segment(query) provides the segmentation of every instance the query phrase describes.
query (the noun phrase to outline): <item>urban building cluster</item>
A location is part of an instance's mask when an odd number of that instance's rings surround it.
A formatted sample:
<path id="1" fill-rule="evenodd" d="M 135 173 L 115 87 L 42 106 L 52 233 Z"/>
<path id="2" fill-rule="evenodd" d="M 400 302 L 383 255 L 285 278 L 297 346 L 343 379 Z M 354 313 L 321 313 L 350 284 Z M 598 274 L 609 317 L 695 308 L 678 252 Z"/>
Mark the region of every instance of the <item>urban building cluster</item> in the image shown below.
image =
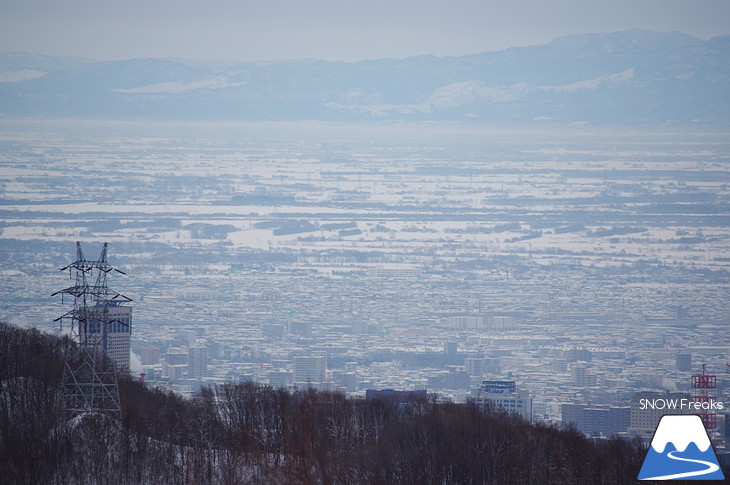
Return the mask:
<path id="1" fill-rule="evenodd" d="M 3 282 L 0 320 L 68 332 L 52 320 L 64 312 L 64 303 L 48 297 L 68 284 L 57 271 L 72 257 L 74 241 L 97 245 L 109 241 L 109 258 L 128 275 L 115 275 L 114 287 L 135 301 L 110 309 L 121 323 L 111 331 L 111 357 L 151 384 L 189 395 L 204 385 L 249 380 L 287 389 L 313 387 L 366 397 L 368 392 L 423 393 L 457 401 L 473 400 L 520 414 L 531 420 L 574 426 L 590 436 L 648 434 L 659 410 L 639 409 L 644 399 L 697 398 L 692 379 L 703 371 L 716 376 L 716 399 L 729 404 L 716 413 L 718 433 L 725 429 L 730 401 L 729 260 L 727 142 L 714 134 L 650 134 L 638 141 L 634 132 L 610 135 L 536 133 L 534 137 L 451 133 L 447 136 L 335 131 L 319 138 L 269 136 L 263 127 L 208 137 L 124 135 L 122 126 L 118 137 L 97 139 L 84 133 L 7 133 L 0 147 L 3 208 L 0 218 L 0 257 Z"/>

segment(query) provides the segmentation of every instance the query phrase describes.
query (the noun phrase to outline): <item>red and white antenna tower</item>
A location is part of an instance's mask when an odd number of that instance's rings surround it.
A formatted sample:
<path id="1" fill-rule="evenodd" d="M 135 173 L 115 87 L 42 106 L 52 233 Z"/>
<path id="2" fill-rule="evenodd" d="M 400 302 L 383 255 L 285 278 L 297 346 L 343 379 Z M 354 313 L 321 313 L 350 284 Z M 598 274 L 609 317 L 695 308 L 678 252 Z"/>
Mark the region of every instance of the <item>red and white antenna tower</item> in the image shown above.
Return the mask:
<path id="1" fill-rule="evenodd" d="M 716 375 L 711 375 L 706 373 L 706 365 L 702 364 L 702 374 L 696 374 L 691 376 L 692 401 L 701 405 L 698 414 L 702 420 L 708 432 L 717 428 L 718 426 L 717 414 L 713 410 L 713 404 L 716 400 L 717 380 Z"/>

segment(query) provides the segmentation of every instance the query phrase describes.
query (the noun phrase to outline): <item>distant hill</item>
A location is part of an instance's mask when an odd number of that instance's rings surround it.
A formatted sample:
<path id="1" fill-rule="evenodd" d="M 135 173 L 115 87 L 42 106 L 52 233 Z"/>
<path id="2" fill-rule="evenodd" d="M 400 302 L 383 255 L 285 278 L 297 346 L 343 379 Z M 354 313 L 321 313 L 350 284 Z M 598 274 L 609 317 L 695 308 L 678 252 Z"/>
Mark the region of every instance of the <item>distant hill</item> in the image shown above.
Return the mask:
<path id="1" fill-rule="evenodd" d="M 548 44 L 459 57 L 420 56 L 403 59 L 382 59 L 357 62 L 293 61 L 262 64 L 246 63 L 224 68 L 214 68 L 223 64 L 157 59 L 140 59 L 104 62 L 16 53 L 0 54 L 0 115 L 7 117 L 72 117 L 118 119 L 202 120 L 336 120 L 357 121 L 380 120 L 458 120 L 492 124 L 538 122 L 651 125 L 672 123 L 714 125 L 727 125 L 730 120 L 730 36 L 718 37 L 705 41 L 680 33 L 660 33 L 638 29 L 608 34 L 590 34 L 561 37 Z"/>

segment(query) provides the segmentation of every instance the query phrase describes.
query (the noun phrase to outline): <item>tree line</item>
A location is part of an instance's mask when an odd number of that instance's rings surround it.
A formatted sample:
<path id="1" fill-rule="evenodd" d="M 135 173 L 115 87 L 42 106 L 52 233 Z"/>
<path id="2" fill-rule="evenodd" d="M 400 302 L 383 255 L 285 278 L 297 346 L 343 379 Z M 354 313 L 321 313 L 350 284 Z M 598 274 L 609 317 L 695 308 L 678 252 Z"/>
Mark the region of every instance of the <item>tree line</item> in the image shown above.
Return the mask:
<path id="1" fill-rule="evenodd" d="M 431 398 L 399 402 L 389 399 L 354 399 L 339 393 L 278 389 L 250 382 L 205 387 L 191 399 L 150 387 L 126 375 L 119 375 L 122 418 L 91 413 L 71 419 L 61 410 L 59 394 L 66 352 L 72 342 L 32 329 L 21 329 L 0 323 L 0 482 L 12 484 L 325 484 L 601 484 L 634 483 L 646 451 L 638 443 L 619 440 L 591 441 L 575 430 L 530 423 L 519 417 L 471 403 L 453 403 Z"/>

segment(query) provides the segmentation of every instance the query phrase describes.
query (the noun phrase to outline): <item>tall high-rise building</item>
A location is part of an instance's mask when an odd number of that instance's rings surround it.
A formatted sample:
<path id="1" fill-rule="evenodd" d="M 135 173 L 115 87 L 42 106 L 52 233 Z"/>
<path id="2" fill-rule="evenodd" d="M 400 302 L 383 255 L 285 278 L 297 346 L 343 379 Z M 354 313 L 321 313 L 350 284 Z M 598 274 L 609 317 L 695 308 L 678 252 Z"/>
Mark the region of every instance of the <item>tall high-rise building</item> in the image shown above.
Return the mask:
<path id="1" fill-rule="evenodd" d="M 95 306 L 91 316 L 99 315 L 99 320 L 91 318 L 86 327 L 81 326 L 80 335 L 87 331 L 87 338 L 96 341 L 105 351 L 107 356 L 121 369 L 128 369 L 130 362 L 130 347 L 132 320 L 132 307 L 119 304 L 115 302 L 110 302 L 102 307 Z M 102 340 L 106 331 L 106 343 Z M 108 322 L 105 326 L 100 321 Z"/>
<path id="2" fill-rule="evenodd" d="M 571 424 L 580 431 L 584 428 L 584 411 L 587 406 L 582 404 L 565 403 L 561 405 L 562 425 L 567 426 Z"/>
<path id="3" fill-rule="evenodd" d="M 142 349 L 141 356 L 141 361 L 142 365 L 155 365 L 159 363 L 160 359 L 160 350 L 156 347 L 150 346 L 146 346 Z"/>
<path id="4" fill-rule="evenodd" d="M 690 372 L 692 369 L 692 353 L 677 353 L 675 359 L 675 363 L 677 371 L 686 372 Z"/>
<path id="5" fill-rule="evenodd" d="M 298 356 L 293 358 L 293 362 L 294 384 L 300 386 L 311 386 L 316 387 L 325 381 L 326 369 L 326 356 Z"/>
<path id="6" fill-rule="evenodd" d="M 571 365 L 571 377 L 573 382 L 575 386 L 582 387 L 591 387 L 597 385 L 597 377 L 589 371 L 587 365 L 580 363 L 576 363 Z"/>
<path id="7" fill-rule="evenodd" d="M 445 342 L 444 343 L 444 352 L 446 355 L 453 356 L 457 355 L 458 351 L 458 343 L 454 341 L 447 341 Z"/>
<path id="8" fill-rule="evenodd" d="M 208 373 L 208 364 L 207 347 L 200 345 L 188 348 L 188 378 L 197 379 L 207 377 Z"/>
<path id="9" fill-rule="evenodd" d="M 484 358 L 469 357 L 464 359 L 464 363 L 466 371 L 470 376 L 474 376 L 481 377 L 484 372 Z"/>

